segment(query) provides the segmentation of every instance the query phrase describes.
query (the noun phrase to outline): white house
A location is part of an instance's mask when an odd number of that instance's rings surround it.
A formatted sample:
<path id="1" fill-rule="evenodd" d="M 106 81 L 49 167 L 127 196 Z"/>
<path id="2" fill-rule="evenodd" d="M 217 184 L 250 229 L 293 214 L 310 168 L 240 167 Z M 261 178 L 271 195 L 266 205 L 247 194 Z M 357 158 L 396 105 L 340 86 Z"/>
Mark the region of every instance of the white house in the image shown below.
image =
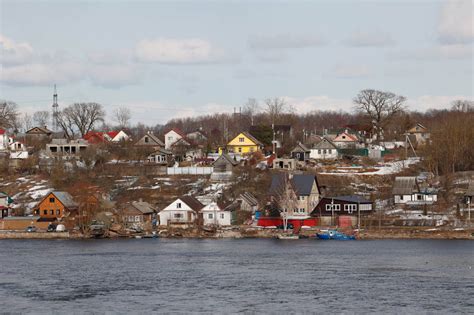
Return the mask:
<path id="1" fill-rule="evenodd" d="M 201 211 L 203 216 L 203 225 L 226 226 L 231 226 L 231 212 L 223 209 L 215 202 L 212 202 L 204 207 Z"/>
<path id="2" fill-rule="evenodd" d="M 428 129 L 426 127 L 419 123 L 418 123 L 413 127 L 411 128 L 407 131 L 408 135 L 411 135 L 415 137 L 417 144 L 423 145 L 424 144 L 429 141 L 430 137 L 430 133 Z"/>
<path id="3" fill-rule="evenodd" d="M 359 140 L 356 135 L 350 134 L 350 133 L 346 131 L 338 135 L 332 140 L 335 145 L 339 148 L 356 148 L 359 143 Z"/>
<path id="4" fill-rule="evenodd" d="M 10 151 L 22 151 L 26 150 L 26 148 L 24 144 L 22 142 L 18 141 L 11 137 L 9 137 L 9 142 L 8 146 Z"/>
<path id="5" fill-rule="evenodd" d="M 174 128 L 165 133 L 165 149 L 170 149 L 172 145 L 178 141 L 179 140 L 185 138 L 183 132 L 176 128 Z"/>
<path id="6" fill-rule="evenodd" d="M 130 137 L 122 130 L 118 131 L 111 131 L 104 134 L 104 136 L 108 141 L 113 142 L 127 141 Z"/>
<path id="7" fill-rule="evenodd" d="M 2 129 L 0 129 L 0 151 L 5 151 L 8 149 L 9 143 L 9 138 L 7 133 L 6 130 Z"/>
<path id="8" fill-rule="evenodd" d="M 402 176 L 400 177 L 396 177 L 393 185 L 392 192 L 395 204 L 422 205 L 431 204 L 437 201 L 437 193 L 434 189 L 426 187 L 427 188 L 421 188 L 416 180 L 416 177 L 406 176 Z"/>
<path id="9" fill-rule="evenodd" d="M 313 146 L 310 151 L 310 158 L 315 159 L 337 159 L 338 157 L 338 149 L 334 143 L 333 143 L 329 140 L 325 138 L 324 137 L 321 141 Z"/>
<path id="10" fill-rule="evenodd" d="M 174 201 L 169 205 L 159 212 L 159 216 L 160 226 L 177 225 L 184 227 L 188 227 L 195 224 L 200 215 L 200 211 L 204 206 L 200 201 L 195 198 L 191 196 L 184 196 L 179 198 Z"/>

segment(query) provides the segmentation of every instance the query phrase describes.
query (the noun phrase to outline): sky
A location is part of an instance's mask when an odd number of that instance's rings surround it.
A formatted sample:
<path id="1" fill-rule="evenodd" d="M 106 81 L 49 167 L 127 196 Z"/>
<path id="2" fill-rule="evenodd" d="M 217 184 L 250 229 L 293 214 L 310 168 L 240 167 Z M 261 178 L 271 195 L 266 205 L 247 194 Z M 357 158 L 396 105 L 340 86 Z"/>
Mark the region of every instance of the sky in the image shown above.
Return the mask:
<path id="1" fill-rule="evenodd" d="M 330 1 L 71 1 L 14 1 L 0 0 L 0 98 L 16 102 L 22 111 L 51 110 L 53 86 L 57 85 L 60 108 L 75 102 L 97 102 L 103 104 L 110 120 L 115 108 L 126 106 L 132 110 L 132 121 L 160 125 L 172 118 L 219 112 L 232 112 L 245 104 L 248 98 L 256 98 L 262 104 L 269 97 L 282 97 L 300 113 L 316 110 L 354 110 L 352 99 L 360 90 L 370 88 L 393 92 L 407 97 L 408 109 L 421 111 L 431 108 L 446 108 L 455 99 L 473 99 L 473 85 L 474 6 L 472 1 L 385 1 L 334 0 Z"/>

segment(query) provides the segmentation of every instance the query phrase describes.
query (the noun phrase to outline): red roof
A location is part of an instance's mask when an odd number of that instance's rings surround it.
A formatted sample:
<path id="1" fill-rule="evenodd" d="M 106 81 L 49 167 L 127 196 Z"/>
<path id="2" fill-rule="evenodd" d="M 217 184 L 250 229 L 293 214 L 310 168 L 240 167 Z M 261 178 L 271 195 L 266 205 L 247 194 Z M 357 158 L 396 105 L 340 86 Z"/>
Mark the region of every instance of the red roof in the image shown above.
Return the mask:
<path id="1" fill-rule="evenodd" d="M 112 139 L 114 139 L 119 133 L 119 131 L 109 131 L 111 132 L 107 132 L 107 135 Z"/>
<path id="2" fill-rule="evenodd" d="M 165 134 L 171 131 L 173 131 L 180 135 L 182 138 L 186 138 L 186 136 L 180 129 L 176 128 L 172 128 L 168 130 Z"/>
<path id="3" fill-rule="evenodd" d="M 0 135 L 2 135 L 6 133 L 6 130 L 2 129 L 0 129 Z"/>
<path id="4" fill-rule="evenodd" d="M 83 139 L 87 140 L 88 142 L 92 144 L 97 143 L 101 143 L 106 141 L 102 132 L 94 132 L 92 131 L 87 133 L 83 136 Z"/>

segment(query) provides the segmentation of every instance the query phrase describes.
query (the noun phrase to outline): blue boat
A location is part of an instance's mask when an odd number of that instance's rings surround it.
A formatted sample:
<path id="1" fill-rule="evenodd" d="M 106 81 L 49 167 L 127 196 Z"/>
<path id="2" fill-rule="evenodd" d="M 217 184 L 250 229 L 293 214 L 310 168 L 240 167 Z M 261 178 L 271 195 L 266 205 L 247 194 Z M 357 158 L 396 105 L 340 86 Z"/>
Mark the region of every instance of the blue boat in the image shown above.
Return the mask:
<path id="1" fill-rule="evenodd" d="M 317 238 L 323 240 L 356 240 L 356 237 L 352 235 L 347 235 L 341 232 L 339 232 L 336 230 L 329 230 L 327 231 L 326 231 L 319 233 L 316 234 Z"/>

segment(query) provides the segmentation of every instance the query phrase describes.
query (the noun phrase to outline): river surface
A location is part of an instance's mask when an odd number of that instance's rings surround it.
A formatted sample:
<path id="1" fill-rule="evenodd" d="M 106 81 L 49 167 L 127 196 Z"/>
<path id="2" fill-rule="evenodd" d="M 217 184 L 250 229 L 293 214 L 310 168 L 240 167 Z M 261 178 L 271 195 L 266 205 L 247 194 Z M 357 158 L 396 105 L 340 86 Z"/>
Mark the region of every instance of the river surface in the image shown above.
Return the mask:
<path id="1" fill-rule="evenodd" d="M 245 239 L 241 240 L 131 239 L 127 240 L 0 240 L 0 313 L 120 313 L 124 314 L 143 313 L 253 313 L 415 313 L 419 314 L 474 313 L 474 241 L 413 240 L 341 241 Z"/>

